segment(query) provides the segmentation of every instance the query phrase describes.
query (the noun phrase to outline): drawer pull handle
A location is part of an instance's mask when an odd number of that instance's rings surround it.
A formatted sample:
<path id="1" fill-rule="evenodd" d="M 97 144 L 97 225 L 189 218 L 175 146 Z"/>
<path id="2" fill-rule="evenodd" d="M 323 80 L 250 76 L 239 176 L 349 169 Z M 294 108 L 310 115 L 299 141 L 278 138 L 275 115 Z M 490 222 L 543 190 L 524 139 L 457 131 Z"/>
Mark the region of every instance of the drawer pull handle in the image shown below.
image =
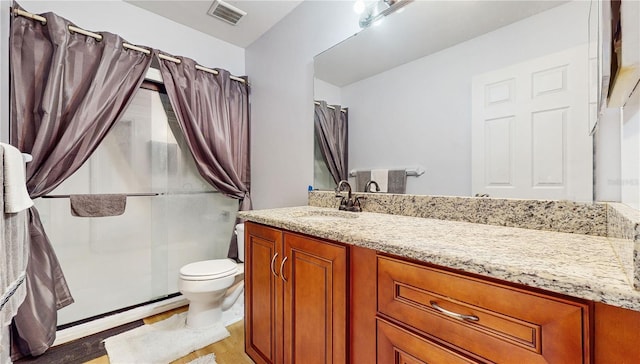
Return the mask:
<path id="1" fill-rule="evenodd" d="M 287 282 L 287 278 L 284 275 L 284 265 L 288 258 L 289 257 L 285 257 L 282 261 L 280 267 L 280 275 L 281 279 L 285 282 Z"/>
<path id="2" fill-rule="evenodd" d="M 278 253 L 275 253 L 271 260 L 270 267 L 272 274 L 276 277 L 278 277 L 278 275 L 275 271 L 274 268 L 274 264 L 276 257 L 277 259 Z"/>
<path id="3" fill-rule="evenodd" d="M 439 306 L 436 302 L 432 301 L 430 301 L 430 303 L 431 307 L 440 312 L 446 315 L 459 320 L 466 321 L 479 321 L 478 317 L 474 315 L 467 315 L 461 314 L 447 310 Z"/>

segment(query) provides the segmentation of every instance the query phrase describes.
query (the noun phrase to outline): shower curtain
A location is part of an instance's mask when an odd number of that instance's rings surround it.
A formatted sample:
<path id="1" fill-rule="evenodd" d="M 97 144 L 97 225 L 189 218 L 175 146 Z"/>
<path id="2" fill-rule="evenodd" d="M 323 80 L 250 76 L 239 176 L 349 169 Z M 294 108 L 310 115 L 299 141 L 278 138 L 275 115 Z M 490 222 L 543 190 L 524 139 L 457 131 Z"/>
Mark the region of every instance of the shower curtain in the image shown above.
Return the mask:
<path id="1" fill-rule="evenodd" d="M 319 104 L 315 104 L 314 121 L 315 135 L 321 151 L 324 160 L 337 186 L 341 180 L 348 180 L 348 150 L 347 146 L 348 136 L 348 116 L 346 110 L 343 112 L 340 105 L 333 105 L 333 108 L 329 108 L 326 101 L 319 101 Z"/>
<path id="2" fill-rule="evenodd" d="M 14 15 L 11 24 L 11 143 L 23 152 L 32 154 L 33 158 L 27 169 L 27 187 L 32 200 L 45 195 L 76 171 L 89 157 L 122 114 L 142 82 L 153 57 L 143 53 L 122 48 L 123 39 L 114 34 L 102 33 L 102 41 L 68 31 L 70 22 L 52 13 L 42 14 L 47 20 L 46 24 Z M 24 355 L 40 355 L 51 346 L 55 338 L 57 310 L 70 304 L 73 300 L 55 254 L 40 221 L 37 209 L 33 207 L 29 210 L 30 220 L 31 250 L 27 270 L 27 296 L 14 320 L 12 330 L 14 346 Z"/>
<path id="3" fill-rule="evenodd" d="M 249 103 L 248 98 L 249 88 L 245 79 L 244 83 L 231 79 L 228 70 L 216 69 L 218 75 L 196 69 L 195 61 L 183 57 L 180 64 L 159 58 L 160 68 L 167 94 L 191 153 L 195 159 L 197 168 L 202 177 L 219 191 L 240 201 L 240 210 L 247 210 L 251 208 L 250 189 L 249 135 Z M 237 238 L 232 234 L 228 257 L 237 259 Z"/>

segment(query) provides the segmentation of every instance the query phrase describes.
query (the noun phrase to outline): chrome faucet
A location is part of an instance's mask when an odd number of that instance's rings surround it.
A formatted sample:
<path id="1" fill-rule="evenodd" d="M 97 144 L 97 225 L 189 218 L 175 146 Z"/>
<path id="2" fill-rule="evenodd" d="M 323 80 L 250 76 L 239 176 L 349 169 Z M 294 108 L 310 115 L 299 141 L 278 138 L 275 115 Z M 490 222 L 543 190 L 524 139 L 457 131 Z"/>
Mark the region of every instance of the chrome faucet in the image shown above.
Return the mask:
<path id="1" fill-rule="evenodd" d="M 336 188 L 336 197 L 341 198 L 340 204 L 339 206 L 339 210 L 348 210 L 350 206 L 354 205 L 353 204 L 352 199 L 352 189 L 349 183 L 345 180 L 341 180 L 338 184 Z M 348 196 L 346 199 L 341 193 L 343 190 L 343 186 L 346 186 L 348 189 Z"/>
<path id="2" fill-rule="evenodd" d="M 340 193 L 341 192 L 343 191 L 343 186 L 345 186 L 345 184 L 348 188 L 348 199 L 351 199 L 352 195 L 352 189 L 349 183 L 345 180 L 341 180 L 337 186 L 336 189 L 336 197 L 342 197 Z"/>
<path id="3" fill-rule="evenodd" d="M 374 192 L 380 192 L 380 188 L 377 182 L 373 180 L 371 180 L 367 182 L 364 189 L 364 192 L 372 192 L 371 189 L 371 185 L 374 184 L 376 188 L 376 191 Z"/>
<path id="4" fill-rule="evenodd" d="M 360 197 L 355 197 L 355 199 L 352 198 L 352 189 L 349 183 L 345 180 L 341 180 L 336 188 L 336 197 L 342 198 L 339 206 L 339 210 L 343 210 L 347 211 L 358 212 L 362 211 L 360 203 Z M 347 187 L 348 196 L 346 198 L 340 193 L 343 192 L 343 186 Z"/>

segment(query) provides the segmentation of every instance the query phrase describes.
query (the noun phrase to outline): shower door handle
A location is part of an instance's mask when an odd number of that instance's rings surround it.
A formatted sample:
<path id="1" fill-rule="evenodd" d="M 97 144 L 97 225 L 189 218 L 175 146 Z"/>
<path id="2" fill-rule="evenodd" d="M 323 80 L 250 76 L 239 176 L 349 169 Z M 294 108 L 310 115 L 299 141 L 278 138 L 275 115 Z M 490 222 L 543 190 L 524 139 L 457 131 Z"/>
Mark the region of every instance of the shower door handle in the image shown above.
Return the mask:
<path id="1" fill-rule="evenodd" d="M 282 261 L 280 267 L 280 276 L 283 281 L 283 282 L 287 282 L 287 278 L 284 275 L 284 270 L 283 272 L 285 262 L 287 261 L 288 257 L 285 257 Z"/>
<path id="2" fill-rule="evenodd" d="M 276 252 L 272 258 L 271 261 L 270 265 L 270 269 L 273 275 L 277 278 L 278 276 L 274 269 L 274 264 L 276 257 L 277 259 L 278 253 Z"/>

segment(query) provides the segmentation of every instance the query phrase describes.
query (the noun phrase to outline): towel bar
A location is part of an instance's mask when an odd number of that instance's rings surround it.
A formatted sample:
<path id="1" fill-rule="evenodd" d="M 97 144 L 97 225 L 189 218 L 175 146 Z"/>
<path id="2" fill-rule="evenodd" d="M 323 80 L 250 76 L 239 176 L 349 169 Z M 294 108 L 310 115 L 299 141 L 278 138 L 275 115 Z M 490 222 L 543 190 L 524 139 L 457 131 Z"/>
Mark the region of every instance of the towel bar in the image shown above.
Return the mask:
<path id="1" fill-rule="evenodd" d="M 418 177 L 425 173 L 425 170 L 419 167 L 415 168 L 411 168 L 405 169 L 407 177 L 408 176 L 413 176 Z M 357 171 L 355 169 L 350 171 L 349 176 L 352 177 L 356 177 L 356 175 Z"/>
<path id="2" fill-rule="evenodd" d="M 124 194 L 128 197 L 140 197 L 157 196 L 162 194 L 160 193 L 133 193 L 131 194 Z M 71 196 L 69 195 L 44 195 L 46 196 L 42 196 L 42 198 L 68 198 Z"/>
<path id="3" fill-rule="evenodd" d="M 217 193 L 221 193 L 218 191 L 187 191 L 185 192 L 173 192 L 163 193 L 165 192 L 159 193 L 138 193 L 124 194 L 128 197 L 151 197 L 155 196 L 176 195 L 202 194 Z M 41 198 L 69 198 L 71 195 L 45 195 Z"/>

